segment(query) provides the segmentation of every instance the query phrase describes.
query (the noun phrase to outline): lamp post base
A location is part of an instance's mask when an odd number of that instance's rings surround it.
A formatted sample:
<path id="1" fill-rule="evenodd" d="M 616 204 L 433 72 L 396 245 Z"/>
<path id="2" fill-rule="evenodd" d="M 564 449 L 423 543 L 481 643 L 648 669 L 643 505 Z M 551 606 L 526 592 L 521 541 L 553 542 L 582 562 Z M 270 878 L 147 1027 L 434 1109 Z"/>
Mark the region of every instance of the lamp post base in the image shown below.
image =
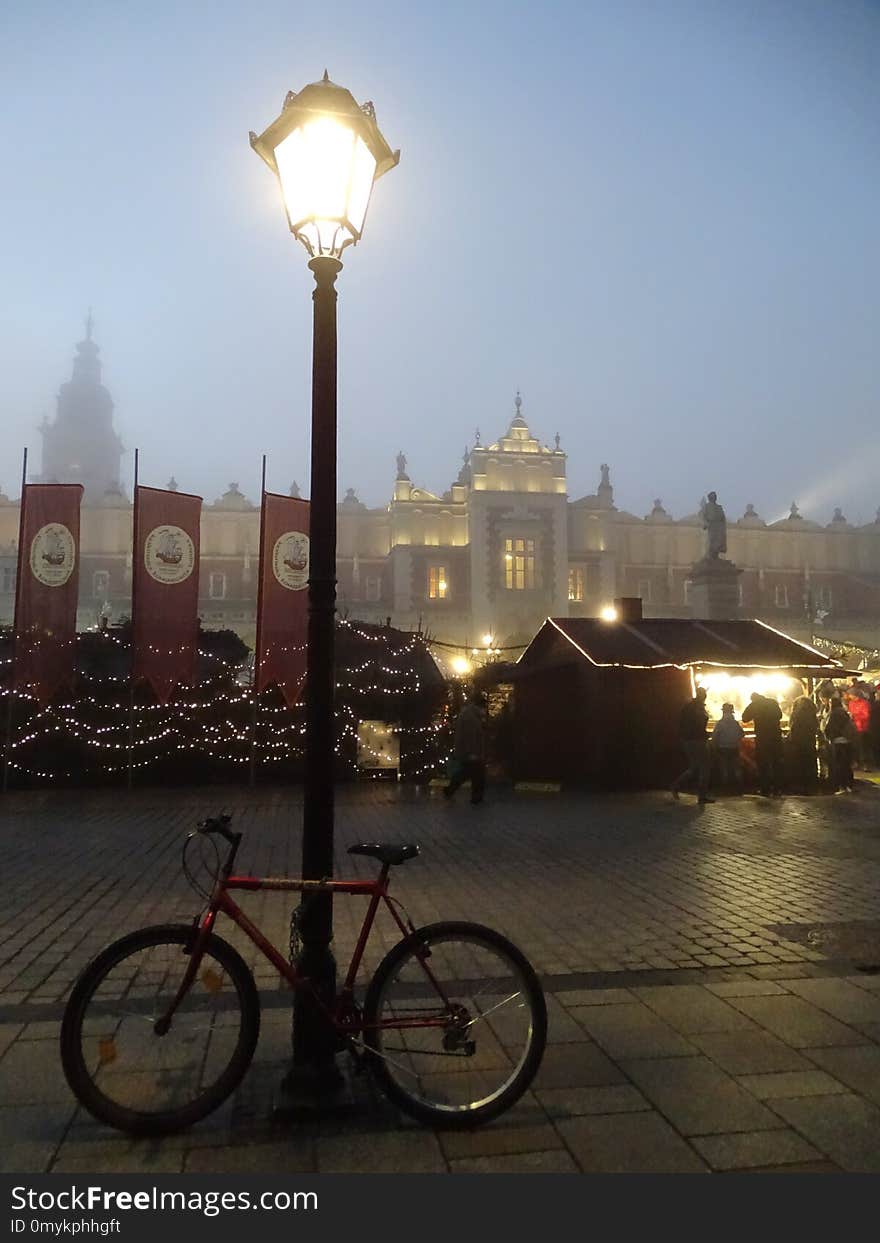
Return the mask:
<path id="1" fill-rule="evenodd" d="M 356 1104 L 351 1075 L 344 1072 L 335 1060 L 317 1065 L 293 1065 L 283 1077 L 275 1092 L 272 1109 L 272 1119 L 279 1121 L 299 1121 L 306 1118 L 347 1115 L 355 1110 Z"/>

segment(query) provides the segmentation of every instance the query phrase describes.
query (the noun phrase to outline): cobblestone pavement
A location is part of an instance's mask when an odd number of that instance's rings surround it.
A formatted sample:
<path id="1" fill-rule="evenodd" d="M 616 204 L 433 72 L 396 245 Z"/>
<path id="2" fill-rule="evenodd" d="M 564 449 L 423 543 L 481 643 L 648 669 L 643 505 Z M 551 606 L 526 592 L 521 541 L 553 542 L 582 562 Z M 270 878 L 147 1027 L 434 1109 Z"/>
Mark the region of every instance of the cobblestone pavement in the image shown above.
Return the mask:
<path id="1" fill-rule="evenodd" d="M 475 1133 L 433 1133 L 402 1118 L 360 1079 L 350 1081 L 339 1107 L 327 1116 L 290 1123 L 273 1117 L 273 1102 L 289 1049 L 289 1007 L 271 968 L 233 928 L 220 929 L 253 963 L 265 1006 L 256 1061 L 233 1099 L 195 1129 L 161 1141 L 132 1141 L 99 1125 L 77 1108 L 61 1075 L 56 1041 L 64 1000 L 78 971 L 107 941 L 145 924 L 192 918 L 200 906 L 180 872 L 180 850 L 185 833 L 204 815 L 230 809 L 245 835 L 239 868 L 269 875 L 298 872 L 301 807 L 299 791 L 279 789 L 14 793 L 0 804 L 6 892 L 0 928 L 0 1169 L 12 1172 L 667 1171 L 879 1171 L 880 1162 L 880 789 L 862 783 L 854 796 L 766 800 L 748 796 L 701 807 L 660 794 L 604 796 L 495 792 L 482 807 L 446 803 L 434 792 L 380 785 L 341 788 L 337 809 L 337 874 L 370 875 L 373 864 L 344 852 L 356 840 L 414 840 L 422 845 L 422 857 L 394 871 L 394 890 L 417 924 L 444 918 L 472 919 L 496 927 L 521 946 L 543 978 L 550 1011 L 549 1047 L 531 1091 L 509 1114 Z M 289 898 L 260 892 L 241 903 L 279 945 L 286 945 Z M 356 897 L 336 900 L 336 955 L 346 962 L 365 908 Z M 385 920 L 376 929 L 366 966 L 371 969 L 398 935 Z"/>

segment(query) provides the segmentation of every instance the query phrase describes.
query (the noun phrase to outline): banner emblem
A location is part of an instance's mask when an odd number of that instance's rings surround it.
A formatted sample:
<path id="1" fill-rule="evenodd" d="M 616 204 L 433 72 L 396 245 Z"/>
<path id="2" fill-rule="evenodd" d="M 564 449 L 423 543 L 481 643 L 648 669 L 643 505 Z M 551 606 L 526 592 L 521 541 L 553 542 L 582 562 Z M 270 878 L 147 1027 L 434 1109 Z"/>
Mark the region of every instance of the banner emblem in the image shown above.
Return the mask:
<path id="1" fill-rule="evenodd" d="M 32 574 L 41 584 L 51 587 L 63 586 L 70 578 L 75 566 L 75 542 L 71 531 L 63 523 L 50 523 L 41 527 L 32 540 L 30 551 L 30 566 Z"/>
<path id="2" fill-rule="evenodd" d="M 161 525 L 152 529 L 146 537 L 144 545 L 144 565 L 151 577 L 159 583 L 173 585 L 183 582 L 192 574 L 195 564 L 195 552 L 192 539 L 181 527 L 173 525 Z"/>
<path id="3" fill-rule="evenodd" d="M 309 536 L 301 531 L 288 531 L 281 535 L 274 544 L 272 560 L 273 573 L 277 581 L 284 587 L 290 590 L 298 591 L 307 587 L 309 574 Z"/>

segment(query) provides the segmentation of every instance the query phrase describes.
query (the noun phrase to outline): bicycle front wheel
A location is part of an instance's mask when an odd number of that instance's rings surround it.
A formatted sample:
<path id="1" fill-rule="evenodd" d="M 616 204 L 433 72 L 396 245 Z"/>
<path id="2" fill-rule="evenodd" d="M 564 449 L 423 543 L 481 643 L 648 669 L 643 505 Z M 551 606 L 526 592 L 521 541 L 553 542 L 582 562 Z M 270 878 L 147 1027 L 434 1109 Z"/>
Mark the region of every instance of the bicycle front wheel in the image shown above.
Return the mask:
<path id="1" fill-rule="evenodd" d="M 387 1096 L 412 1116 L 434 1127 L 474 1127 L 499 1115 L 520 1097 L 535 1076 L 545 1047 L 547 1023 L 545 998 L 536 974 L 522 953 L 502 935 L 476 924 L 448 922 L 427 926 L 397 944 L 380 964 L 370 984 L 364 1007 L 364 1041 L 372 1052 L 373 1071 Z"/>
<path id="2" fill-rule="evenodd" d="M 188 1127 L 214 1110 L 236 1088 L 254 1055 L 260 1024 L 259 1000 L 252 975 L 239 954 L 221 938 L 211 935 L 193 982 L 175 1010 L 167 1031 L 159 1021 L 170 1010 L 189 964 L 193 930 L 185 925 L 166 925 L 140 930 L 110 945 L 85 970 L 74 987 L 65 1011 L 61 1032 L 61 1058 L 66 1078 L 76 1098 L 95 1118 L 135 1135 L 162 1134 Z"/>

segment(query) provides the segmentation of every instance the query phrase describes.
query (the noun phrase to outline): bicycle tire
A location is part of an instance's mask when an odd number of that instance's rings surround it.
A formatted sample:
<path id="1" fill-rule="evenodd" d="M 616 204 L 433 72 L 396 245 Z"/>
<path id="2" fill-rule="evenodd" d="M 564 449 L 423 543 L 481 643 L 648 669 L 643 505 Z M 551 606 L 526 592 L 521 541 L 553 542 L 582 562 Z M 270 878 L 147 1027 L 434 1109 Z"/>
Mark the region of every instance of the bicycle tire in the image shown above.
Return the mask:
<path id="1" fill-rule="evenodd" d="M 144 1110 L 113 1100 L 98 1083 L 105 1061 L 116 1062 L 115 1034 L 103 1040 L 106 1057 L 100 1057 L 93 1072 L 84 1053 L 84 1027 L 90 1018 L 94 1027 L 110 1026 L 115 1020 L 119 1032 L 127 1018 L 150 1021 L 148 1014 L 122 1013 L 122 1005 L 134 1005 L 146 1010 L 150 1003 L 142 994 L 133 1000 L 98 1002 L 94 1016 L 88 1012 L 100 988 L 114 970 L 143 951 L 165 947 L 183 956 L 194 935 L 191 926 L 170 924 L 146 928 L 123 937 L 103 950 L 82 972 L 71 993 L 64 1012 L 60 1037 L 61 1059 L 65 1077 L 77 1100 L 91 1115 L 117 1129 L 136 1135 L 161 1135 L 184 1129 L 210 1114 L 233 1092 L 246 1072 L 257 1046 L 260 1026 L 260 1002 L 252 974 L 237 950 L 213 933 L 207 941 L 200 969 L 211 960 L 225 972 L 234 986 L 240 1017 L 238 1033 L 229 1060 L 203 1092 L 185 1104 L 171 1109 Z M 208 1029 L 205 1057 L 200 1074 L 206 1069 L 208 1042 L 217 1037 L 224 1057 L 220 1030 L 232 1031 L 232 1024 L 211 1023 Z M 169 990 L 177 990 L 184 969 L 178 974 L 169 971 Z M 215 974 L 210 987 L 219 991 L 223 977 Z M 193 988 L 182 1001 L 176 1019 L 194 993 Z M 143 1076 L 143 1066 L 134 1064 L 131 1074 Z M 163 1008 L 153 1001 L 154 1011 Z M 133 993 L 131 982 L 126 996 Z"/>
<path id="2" fill-rule="evenodd" d="M 411 1116 L 435 1128 L 474 1128 L 502 1114 L 523 1094 L 535 1076 L 545 1049 L 547 1028 L 546 1001 L 536 974 L 522 952 L 501 934 L 480 925 L 463 922 L 443 922 L 423 927 L 397 944 L 380 963 L 368 987 L 364 1008 L 364 1042 L 370 1052 L 370 1065 L 377 1082 L 387 1097 Z M 519 991 L 496 1004 L 480 1006 L 479 979 L 455 981 L 461 995 L 470 1001 L 470 1008 L 450 994 L 450 1003 L 464 1005 L 470 1020 L 464 1027 L 466 1037 L 474 1036 L 475 1050 L 461 1058 L 462 1065 L 449 1066 L 440 1060 L 452 1056 L 441 1033 L 453 1031 L 453 1046 L 462 1039 L 462 1019 L 451 1020 L 447 1028 L 394 1028 L 394 1013 L 382 1027 L 385 1008 L 396 986 L 401 994 L 398 1017 L 407 1015 L 407 989 L 414 995 L 412 1005 L 421 1010 L 419 992 L 433 993 L 425 983 L 400 986 L 405 971 L 415 963 L 426 981 L 425 968 L 416 952 L 428 950 L 428 960 L 436 958 L 441 947 L 452 945 L 469 949 L 462 959 L 473 960 L 475 949 L 489 955 L 519 983 Z M 497 1025 L 503 1009 L 518 997 L 522 998 L 512 1009 L 528 1011 L 517 1020 L 525 1024 L 525 1044 L 516 1061 Z M 467 1057 L 474 1058 L 474 1080 L 485 1084 L 491 1075 L 507 1075 L 502 1058 L 511 1058 L 510 1072 L 493 1091 L 480 1088 L 482 1098 L 469 1089 L 461 1072 L 468 1070 Z M 392 1040 L 400 1038 L 401 1029 L 408 1044 L 403 1047 L 412 1068 L 399 1075 L 400 1058 L 389 1050 Z M 487 1055 L 498 1060 L 498 1068 L 486 1070 L 479 1063 Z M 496 988 L 501 977 L 487 977 L 486 986 Z M 439 1077 L 449 1069 L 458 1072 L 453 1076 Z M 422 1070 L 428 1060 L 434 1069 Z"/>

